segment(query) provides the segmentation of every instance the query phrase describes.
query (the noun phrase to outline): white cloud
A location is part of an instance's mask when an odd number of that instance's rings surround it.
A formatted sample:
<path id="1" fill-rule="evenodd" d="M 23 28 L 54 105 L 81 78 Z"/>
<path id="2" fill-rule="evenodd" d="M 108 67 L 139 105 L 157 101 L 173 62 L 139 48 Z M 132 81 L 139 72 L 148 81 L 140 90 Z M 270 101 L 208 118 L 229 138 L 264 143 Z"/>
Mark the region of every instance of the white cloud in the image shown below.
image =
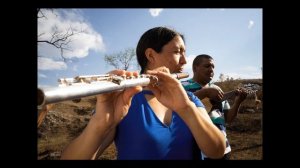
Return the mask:
<path id="1" fill-rule="evenodd" d="M 239 69 L 238 71 L 239 73 L 234 72 L 224 73 L 225 77 L 226 75 L 229 76 L 230 78 L 233 77 L 235 79 L 239 78 L 244 79 L 262 79 L 262 73 L 260 68 L 253 66 L 244 66 L 240 68 Z"/>
<path id="2" fill-rule="evenodd" d="M 254 25 L 254 21 L 253 20 L 249 20 L 248 25 L 248 29 L 251 29 Z"/>
<path id="3" fill-rule="evenodd" d="M 155 8 L 157 9 L 149 9 L 149 11 L 151 15 L 151 16 L 155 17 L 159 16 L 159 14 L 164 10 L 160 8 Z"/>
<path id="4" fill-rule="evenodd" d="M 46 78 L 48 77 L 44 74 L 40 73 L 38 73 L 38 77 L 42 78 Z"/>
<path id="5" fill-rule="evenodd" d="M 59 61 L 54 61 L 53 59 L 42 57 L 38 57 L 38 69 L 41 70 L 60 70 L 67 69 L 67 66 L 65 62 Z"/>
<path id="6" fill-rule="evenodd" d="M 72 69 L 73 71 L 77 72 L 78 70 L 78 66 L 76 65 L 74 65 Z"/>
<path id="7" fill-rule="evenodd" d="M 228 76 L 229 76 L 229 78 L 233 77 L 235 79 L 241 78 L 242 79 L 262 79 L 262 77 L 261 73 L 226 73 L 223 75 Z"/>
<path id="8" fill-rule="evenodd" d="M 258 68 L 253 66 L 246 66 L 239 68 L 243 71 L 254 72 L 258 70 Z"/>
<path id="9" fill-rule="evenodd" d="M 67 46 L 68 50 L 64 50 L 63 56 L 66 58 L 80 58 L 88 56 L 90 50 L 98 51 L 105 51 L 105 45 L 103 41 L 102 36 L 94 30 L 92 26 L 86 21 L 85 21 L 83 17 L 80 13 L 80 10 L 42 10 L 46 18 L 40 18 L 38 21 L 38 36 L 39 34 L 38 40 L 46 40 L 50 41 L 51 38 L 54 32 L 59 33 L 63 36 L 69 31 L 70 34 L 72 28 L 73 32 L 81 32 L 68 37 L 71 41 Z M 38 43 L 38 54 L 44 57 L 46 57 L 51 59 L 58 58 L 61 56 L 60 50 L 51 45 L 44 43 Z M 62 62 L 55 62 L 60 64 L 56 67 L 62 67 Z"/>

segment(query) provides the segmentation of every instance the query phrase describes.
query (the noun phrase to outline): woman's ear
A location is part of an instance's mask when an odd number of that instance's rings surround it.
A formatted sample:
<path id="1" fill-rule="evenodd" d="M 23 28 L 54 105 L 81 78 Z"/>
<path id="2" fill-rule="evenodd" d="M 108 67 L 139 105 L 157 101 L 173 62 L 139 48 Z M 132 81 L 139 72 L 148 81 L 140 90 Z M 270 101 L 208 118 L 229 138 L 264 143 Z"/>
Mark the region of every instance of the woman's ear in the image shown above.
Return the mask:
<path id="1" fill-rule="evenodd" d="M 155 60 L 154 54 L 155 56 L 155 51 L 151 48 L 147 48 L 145 52 L 145 54 L 148 60 L 148 62 L 153 63 Z"/>

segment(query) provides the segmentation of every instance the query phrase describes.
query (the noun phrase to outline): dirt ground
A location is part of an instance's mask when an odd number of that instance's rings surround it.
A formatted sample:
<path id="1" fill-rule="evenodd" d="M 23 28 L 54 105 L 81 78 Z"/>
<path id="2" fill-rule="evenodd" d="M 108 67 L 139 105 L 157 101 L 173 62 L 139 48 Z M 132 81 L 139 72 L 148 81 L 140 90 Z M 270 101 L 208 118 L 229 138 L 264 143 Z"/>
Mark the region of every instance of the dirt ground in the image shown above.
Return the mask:
<path id="1" fill-rule="evenodd" d="M 37 130 L 38 139 L 37 150 L 38 155 L 37 160 L 55 160 L 59 159 L 62 151 L 70 141 L 79 135 L 85 127 L 90 119 L 94 108 L 95 100 L 93 97 L 83 98 L 78 104 L 71 101 L 67 101 L 55 104 L 52 107 L 46 116 L 41 125 Z M 246 101 L 242 105 L 242 106 L 238 115 L 231 125 L 227 125 L 227 133 L 232 150 L 231 160 L 263 160 L 263 143 L 262 134 L 263 136 L 262 127 L 263 123 L 262 118 L 263 112 L 262 103 L 258 109 L 256 109 L 253 104 Z M 115 160 L 117 155 L 115 145 L 111 144 L 98 159 L 101 160 Z"/>

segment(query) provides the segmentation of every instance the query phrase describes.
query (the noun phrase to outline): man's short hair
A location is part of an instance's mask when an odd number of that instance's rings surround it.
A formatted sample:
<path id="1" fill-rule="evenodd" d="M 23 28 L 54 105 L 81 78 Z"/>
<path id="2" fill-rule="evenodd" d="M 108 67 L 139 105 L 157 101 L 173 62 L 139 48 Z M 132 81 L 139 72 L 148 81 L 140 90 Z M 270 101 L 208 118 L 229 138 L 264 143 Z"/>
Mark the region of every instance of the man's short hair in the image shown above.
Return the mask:
<path id="1" fill-rule="evenodd" d="M 193 61 L 192 68 L 193 66 L 193 70 L 194 72 L 194 68 L 198 65 L 202 63 L 202 61 L 204 58 L 209 59 L 214 59 L 209 55 L 205 54 L 201 54 L 197 56 L 196 56 L 194 60 Z"/>

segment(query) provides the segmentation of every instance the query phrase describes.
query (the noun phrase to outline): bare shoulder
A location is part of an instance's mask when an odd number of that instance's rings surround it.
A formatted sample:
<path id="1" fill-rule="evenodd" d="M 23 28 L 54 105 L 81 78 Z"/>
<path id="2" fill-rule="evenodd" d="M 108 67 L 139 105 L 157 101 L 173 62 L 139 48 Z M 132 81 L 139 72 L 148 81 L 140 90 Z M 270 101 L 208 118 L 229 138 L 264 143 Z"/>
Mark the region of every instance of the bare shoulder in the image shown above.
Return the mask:
<path id="1" fill-rule="evenodd" d="M 214 84 L 211 84 L 209 87 L 215 88 L 219 90 L 222 90 L 220 87 Z"/>

